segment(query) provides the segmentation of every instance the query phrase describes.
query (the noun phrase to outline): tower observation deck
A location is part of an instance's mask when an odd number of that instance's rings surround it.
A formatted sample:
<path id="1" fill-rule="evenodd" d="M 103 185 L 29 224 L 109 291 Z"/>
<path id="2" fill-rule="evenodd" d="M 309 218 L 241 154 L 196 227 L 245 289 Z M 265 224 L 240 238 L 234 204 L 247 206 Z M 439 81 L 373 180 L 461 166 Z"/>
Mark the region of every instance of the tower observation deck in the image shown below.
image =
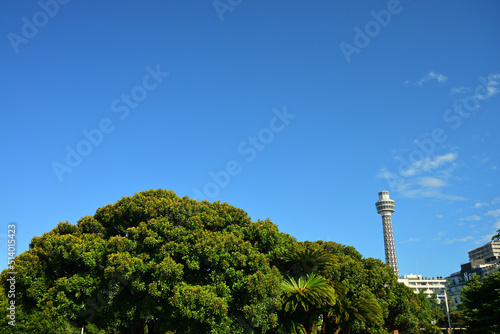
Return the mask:
<path id="1" fill-rule="evenodd" d="M 395 209 L 395 202 L 389 198 L 389 191 L 381 191 L 378 193 L 379 197 L 379 201 L 375 202 L 376 208 L 378 213 L 382 215 L 383 228 L 384 239 L 385 255 L 386 263 L 392 267 L 397 277 L 399 277 L 399 272 L 394 239 L 392 224 L 392 220 L 391 216 Z"/>

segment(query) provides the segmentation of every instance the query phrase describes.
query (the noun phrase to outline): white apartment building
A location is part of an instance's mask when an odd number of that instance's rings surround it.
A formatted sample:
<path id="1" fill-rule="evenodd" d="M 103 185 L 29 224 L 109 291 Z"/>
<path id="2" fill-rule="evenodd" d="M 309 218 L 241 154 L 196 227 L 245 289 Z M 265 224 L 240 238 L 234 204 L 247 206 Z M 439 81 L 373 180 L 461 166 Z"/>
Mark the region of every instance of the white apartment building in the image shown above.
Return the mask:
<path id="1" fill-rule="evenodd" d="M 398 282 L 402 283 L 409 287 L 417 294 L 423 291 L 429 298 L 434 293 L 438 294 L 438 299 L 444 301 L 444 292 L 446 280 L 438 278 L 436 279 L 432 278 L 424 278 L 420 275 L 408 274 L 410 275 L 404 275 L 398 279 Z"/>
<path id="2" fill-rule="evenodd" d="M 470 261 L 479 260 L 483 260 L 487 263 L 494 262 L 500 258 L 500 241 L 491 241 L 487 243 L 468 252 Z"/>
<path id="3" fill-rule="evenodd" d="M 461 271 L 451 274 L 447 279 L 447 290 L 449 298 L 455 306 L 461 303 L 461 290 L 466 286 L 468 279 L 469 281 L 474 273 L 480 277 L 488 275 L 493 272 L 500 270 L 500 241 L 491 241 L 468 252 L 470 262 L 461 264 Z"/>

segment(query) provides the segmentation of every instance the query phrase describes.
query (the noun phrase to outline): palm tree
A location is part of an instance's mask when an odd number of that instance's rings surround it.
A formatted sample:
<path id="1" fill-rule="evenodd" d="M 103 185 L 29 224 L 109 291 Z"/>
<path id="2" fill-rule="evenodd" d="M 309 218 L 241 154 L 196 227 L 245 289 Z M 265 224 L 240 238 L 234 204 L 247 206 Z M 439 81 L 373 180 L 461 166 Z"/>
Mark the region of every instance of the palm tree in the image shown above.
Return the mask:
<path id="1" fill-rule="evenodd" d="M 372 294 L 365 292 L 356 297 L 349 294 L 349 289 L 340 283 L 334 283 L 336 294 L 337 292 L 337 303 L 327 311 L 329 311 L 325 318 L 325 325 L 323 328 L 323 333 L 327 334 L 328 333 L 338 334 L 341 330 L 346 333 L 349 334 L 353 326 L 356 321 L 370 322 L 376 324 L 380 324 L 383 320 L 383 313 L 380 306 Z"/>
<path id="2" fill-rule="evenodd" d="M 361 291 L 355 294 L 342 284 L 323 277 L 329 277 L 329 272 L 338 260 L 324 249 L 310 245 L 305 247 L 300 246 L 281 258 L 282 273 L 300 278 L 289 277 L 281 285 L 283 294 L 284 308 L 282 322 L 285 329 L 284 333 L 291 333 L 308 334 L 312 332 L 321 317 L 323 321 L 321 332 L 325 334 L 337 334 L 342 330 L 349 334 L 356 321 L 360 321 L 379 325 L 383 320 L 383 311 L 372 293 L 368 291 Z"/>
<path id="3" fill-rule="evenodd" d="M 334 257 L 323 249 L 312 249 L 308 247 L 300 247 L 282 257 L 282 259 L 285 263 L 287 267 L 285 271 L 296 276 L 310 274 L 314 272 L 322 272 L 332 266 L 334 262 Z"/>
<path id="4" fill-rule="evenodd" d="M 289 323 L 292 318 L 295 322 L 295 327 L 297 327 L 297 323 L 302 325 L 300 332 L 307 334 L 312 333 L 314 326 L 318 321 L 321 310 L 326 306 L 330 307 L 334 305 L 336 300 L 335 290 L 328 280 L 319 275 L 313 274 L 302 276 L 297 279 L 290 277 L 282 282 L 281 287 L 283 293 L 283 297 L 285 317 Z"/>

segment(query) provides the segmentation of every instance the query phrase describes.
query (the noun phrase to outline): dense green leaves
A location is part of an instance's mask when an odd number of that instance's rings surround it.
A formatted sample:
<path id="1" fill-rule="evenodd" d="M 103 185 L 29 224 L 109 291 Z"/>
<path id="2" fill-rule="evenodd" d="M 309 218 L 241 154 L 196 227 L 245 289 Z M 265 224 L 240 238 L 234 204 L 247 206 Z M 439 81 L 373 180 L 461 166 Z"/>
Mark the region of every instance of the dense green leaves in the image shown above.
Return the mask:
<path id="1" fill-rule="evenodd" d="M 312 273 L 319 275 L 328 281 L 335 294 L 335 303 L 331 304 L 325 303 L 322 308 L 315 308 L 314 319 L 323 319 L 317 322 L 319 330 L 323 333 L 347 333 L 351 332 L 360 333 L 384 333 L 395 330 L 417 332 L 422 328 L 431 327 L 428 318 L 428 312 L 424 309 L 420 300 L 409 288 L 398 282 L 391 267 L 376 259 L 370 258 L 364 258 L 352 247 L 342 245 L 332 242 L 317 241 L 299 243 L 294 249 L 283 257 L 283 262 L 279 264 L 282 272 L 298 279 Z M 294 312 L 293 317 L 297 326 L 297 320 L 301 319 L 300 314 Z M 312 331 L 304 325 L 302 331 Z M 287 323 L 286 312 L 283 321 Z"/>
<path id="2" fill-rule="evenodd" d="M 18 330 L 22 333 L 78 333 L 83 326 L 86 333 L 240 333 L 383 333 L 396 329 L 412 333 L 427 327 L 431 318 L 428 303 L 397 281 L 392 268 L 376 259 L 364 258 L 353 247 L 331 242 L 300 242 L 281 232 L 269 219 L 252 222 L 245 212 L 226 203 L 197 201 L 163 190 L 149 190 L 97 209 L 95 216 L 84 216 L 74 225 L 67 222 L 60 223 L 51 231 L 33 239 L 29 250 L 16 258 L 16 293 Z M 15 332 L 11 327 L 0 323 L 1 333 Z M 3 289 L 7 288 L 7 271 L 1 274 Z M 6 305 L 8 299 L 2 294 L 1 305 Z"/>
<path id="3" fill-rule="evenodd" d="M 43 236 L 33 238 L 29 251 L 17 257 L 18 284 L 19 300 L 28 316 L 41 313 L 50 318 L 69 321 L 77 327 L 93 324 L 103 329 L 109 326 L 125 331 L 142 332 L 147 327 L 151 331 L 175 330 L 179 333 L 238 333 L 249 329 L 263 332 L 277 326 L 277 311 L 281 309 L 280 272 L 270 264 L 281 253 L 287 251 L 295 241 L 279 231 L 269 220 L 253 223 L 245 212 L 226 203 L 199 201 L 178 197 L 172 191 L 152 190 L 143 192 L 98 209 L 93 217 L 87 216 L 79 220 L 77 225 L 62 223 Z"/>
<path id="4" fill-rule="evenodd" d="M 476 275 L 468 282 L 466 287 L 461 290 L 462 300 L 461 306 L 463 310 L 465 323 L 468 328 L 467 333 L 500 333 L 500 272 L 496 272 L 482 278 L 482 280 Z"/>
<path id="5" fill-rule="evenodd" d="M 492 236 L 491 240 L 494 241 L 500 240 L 500 230 L 499 228 L 496 232 L 496 234 Z"/>
<path id="6" fill-rule="evenodd" d="M 284 281 L 281 285 L 284 301 L 284 308 L 285 312 L 294 311 L 300 309 L 307 313 L 312 308 L 321 308 L 327 305 L 335 305 L 335 291 L 329 281 L 320 276 L 316 276 L 314 273 L 309 275 L 300 277 L 296 280 L 292 277 L 290 277 Z"/>

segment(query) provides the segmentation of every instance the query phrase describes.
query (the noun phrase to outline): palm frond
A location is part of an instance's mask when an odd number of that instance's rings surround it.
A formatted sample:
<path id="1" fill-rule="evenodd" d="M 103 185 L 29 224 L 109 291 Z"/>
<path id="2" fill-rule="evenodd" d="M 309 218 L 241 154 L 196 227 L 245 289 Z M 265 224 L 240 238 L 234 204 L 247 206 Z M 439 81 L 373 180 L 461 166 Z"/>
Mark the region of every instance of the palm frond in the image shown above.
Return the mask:
<path id="1" fill-rule="evenodd" d="M 300 305 L 306 313 L 311 307 L 318 308 L 328 305 L 334 305 L 336 300 L 335 291 L 333 287 L 328 280 L 323 277 L 313 273 L 309 275 L 299 277 L 297 280 L 291 277 L 282 282 L 281 287 L 283 293 L 285 308 L 286 312 L 295 312 Z"/>

